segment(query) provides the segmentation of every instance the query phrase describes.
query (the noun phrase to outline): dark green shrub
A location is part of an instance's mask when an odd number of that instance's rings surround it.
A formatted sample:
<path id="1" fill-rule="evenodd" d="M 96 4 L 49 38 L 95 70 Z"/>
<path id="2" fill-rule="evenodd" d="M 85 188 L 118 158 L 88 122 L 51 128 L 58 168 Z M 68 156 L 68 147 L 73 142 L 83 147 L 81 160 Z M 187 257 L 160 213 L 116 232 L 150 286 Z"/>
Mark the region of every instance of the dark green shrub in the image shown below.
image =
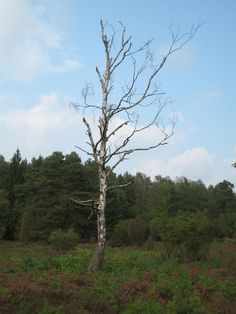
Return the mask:
<path id="1" fill-rule="evenodd" d="M 30 233 L 30 218 L 28 213 L 26 212 L 24 212 L 22 218 L 21 217 L 20 232 L 20 241 L 24 244 L 25 244 L 29 241 Z"/>
<path id="2" fill-rule="evenodd" d="M 150 222 L 149 227 L 149 232 L 151 236 L 155 241 L 159 241 L 161 238 L 161 233 L 163 228 L 163 224 L 158 217 L 156 217 Z"/>
<path id="3" fill-rule="evenodd" d="M 49 238 L 49 243 L 53 244 L 59 250 L 65 250 L 74 249 L 78 243 L 79 239 L 79 237 L 77 233 L 72 229 L 67 230 L 69 231 L 64 231 L 60 229 L 59 229 L 52 232 Z"/>
<path id="4" fill-rule="evenodd" d="M 112 236 L 110 240 L 110 245 L 113 247 L 125 245 L 127 245 L 129 244 L 128 233 L 128 226 L 129 220 L 121 220 L 115 227 Z"/>
<path id="5" fill-rule="evenodd" d="M 144 220 L 140 218 L 135 218 L 137 219 L 130 219 L 128 223 L 128 229 L 127 231 L 128 237 L 130 244 L 139 246 L 145 241 L 146 235 L 146 228 Z"/>
<path id="6" fill-rule="evenodd" d="M 110 241 L 111 246 L 116 247 L 114 246 L 131 245 L 140 245 L 145 241 L 146 237 L 146 228 L 144 220 L 140 218 L 135 218 L 137 219 L 132 219 L 120 221 L 115 227 L 114 231 Z"/>
<path id="7" fill-rule="evenodd" d="M 163 244 L 164 253 L 168 256 L 174 256 L 180 258 L 186 258 L 190 260 L 194 260 L 202 258 L 206 255 L 209 243 L 211 240 L 210 232 L 211 224 L 209 220 L 204 213 L 200 213 L 191 215 L 189 214 L 182 214 L 170 219 L 161 233 L 161 237 Z"/>
<path id="8" fill-rule="evenodd" d="M 4 236 L 6 229 L 5 225 L 0 225 L 0 240 L 2 240 Z"/>

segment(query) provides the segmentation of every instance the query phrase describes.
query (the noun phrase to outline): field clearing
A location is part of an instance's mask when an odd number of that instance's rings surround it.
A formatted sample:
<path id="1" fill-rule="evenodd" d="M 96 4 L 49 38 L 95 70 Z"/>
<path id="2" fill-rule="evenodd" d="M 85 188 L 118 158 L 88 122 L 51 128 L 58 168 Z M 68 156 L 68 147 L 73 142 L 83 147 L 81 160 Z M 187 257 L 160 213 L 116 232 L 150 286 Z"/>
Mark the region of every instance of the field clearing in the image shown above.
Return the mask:
<path id="1" fill-rule="evenodd" d="M 124 248 L 107 248 L 103 269 L 97 273 L 88 273 L 87 268 L 93 249 L 93 245 L 79 245 L 74 251 L 58 252 L 53 246 L 42 244 L 31 244 L 24 246 L 17 242 L 0 242 L 0 313 L 19 313 L 23 314 L 32 313 L 50 314 L 103 313 L 155 313 L 179 314 L 184 313 L 189 314 L 194 313 L 198 314 L 217 313 L 236 314 L 236 244 L 234 240 L 227 239 L 220 243 L 218 242 L 212 244 L 207 259 L 194 262 L 181 262 L 174 258 L 162 257 L 158 248 L 149 250 L 145 248 L 128 247 Z"/>

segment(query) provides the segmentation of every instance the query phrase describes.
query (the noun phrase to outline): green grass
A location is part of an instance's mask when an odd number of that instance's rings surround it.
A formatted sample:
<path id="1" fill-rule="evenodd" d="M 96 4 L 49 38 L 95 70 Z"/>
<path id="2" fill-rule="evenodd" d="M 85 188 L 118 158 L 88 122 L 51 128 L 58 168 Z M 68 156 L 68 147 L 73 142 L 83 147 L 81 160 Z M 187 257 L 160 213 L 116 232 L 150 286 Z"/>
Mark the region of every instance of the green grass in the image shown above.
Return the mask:
<path id="1" fill-rule="evenodd" d="M 79 246 L 76 250 L 65 253 L 58 252 L 51 246 L 43 244 L 31 244 L 27 246 L 12 242 L 0 242 L 0 312 L 25 314 L 30 313 L 48 314 L 107 313 L 121 313 L 125 314 L 132 313 L 191 314 L 224 313 L 231 314 L 236 313 L 236 243 L 230 240 L 226 240 L 222 243 L 213 243 L 206 260 L 190 263 L 186 262 L 182 263 L 173 258 L 169 259 L 162 257 L 158 249 L 152 250 L 147 250 L 143 248 L 107 248 L 106 254 L 102 270 L 97 273 L 88 273 L 87 269 L 93 250 L 93 246 Z"/>

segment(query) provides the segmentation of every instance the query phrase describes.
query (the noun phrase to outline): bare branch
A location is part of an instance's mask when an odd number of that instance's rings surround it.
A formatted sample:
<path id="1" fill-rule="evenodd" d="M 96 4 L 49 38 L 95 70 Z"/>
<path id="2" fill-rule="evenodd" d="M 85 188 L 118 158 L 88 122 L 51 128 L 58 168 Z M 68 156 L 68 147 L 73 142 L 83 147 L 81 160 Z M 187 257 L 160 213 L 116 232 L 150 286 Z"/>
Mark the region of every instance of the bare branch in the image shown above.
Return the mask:
<path id="1" fill-rule="evenodd" d="M 108 36 L 102 20 L 100 21 L 102 42 L 105 50 L 105 68 L 103 72 L 96 66 L 96 71 L 101 86 L 102 94 L 102 98 L 100 106 L 87 103 L 87 97 L 90 92 L 88 87 L 83 90 L 82 94 L 84 101 L 83 109 L 91 108 L 99 111 L 100 115 L 98 121 L 99 137 L 96 143 L 90 125 L 84 117 L 83 122 L 86 126 L 91 152 L 79 147 L 78 148 L 93 158 L 96 164 L 98 172 L 99 188 L 98 198 L 97 202 L 92 200 L 76 202 L 81 205 L 83 203 L 96 209 L 97 218 L 98 240 L 97 249 L 90 265 L 90 270 L 99 270 L 104 255 L 106 236 L 105 211 L 106 205 L 107 191 L 116 188 L 120 188 L 129 185 L 130 183 L 109 186 L 107 181 L 109 176 L 120 163 L 128 159 L 129 155 L 135 152 L 142 151 L 148 151 L 167 144 L 167 140 L 172 136 L 175 124 L 173 120 L 172 129 L 160 125 L 160 116 L 167 103 L 162 103 L 160 97 L 163 93 L 156 84 L 156 78 L 164 66 L 168 58 L 175 52 L 179 50 L 191 40 L 201 25 L 193 26 L 189 32 L 181 34 L 179 30 L 175 33 L 170 27 L 171 39 L 171 43 L 166 53 L 159 64 L 154 65 L 153 60 L 153 56 L 148 49 L 153 40 L 148 40 L 142 45 L 134 50 L 131 36 L 126 36 L 126 29 L 121 22 L 121 26 L 120 41 L 118 49 L 114 50 L 116 33 L 112 27 L 111 35 Z M 120 97 L 117 101 L 111 101 L 114 74 L 127 60 L 132 67 L 129 84 L 121 89 L 122 93 Z M 150 144 L 146 143 L 142 146 L 138 147 L 129 146 L 130 143 L 137 135 L 155 125 L 160 133 L 162 138 L 158 137 Z M 113 145 L 111 143 L 111 137 L 119 133 L 130 121 L 133 126 L 127 135 L 120 141 Z M 139 111 L 141 107 L 148 107 L 153 105 L 152 117 L 149 122 L 145 122 L 139 121 Z M 122 122 L 117 126 L 110 128 L 115 118 L 122 118 Z M 144 54 L 142 61 L 139 61 L 139 53 Z M 107 167 L 107 164 L 112 161 L 113 165 Z M 128 117 L 124 122 L 123 114 Z"/>
<path id="2" fill-rule="evenodd" d="M 124 183 L 126 184 L 121 184 L 110 186 L 107 188 L 107 191 L 114 189 L 121 188 L 125 187 L 133 183 L 131 180 L 130 182 Z"/>
<path id="3" fill-rule="evenodd" d="M 75 146 L 75 147 L 88 155 L 93 157 L 93 154 L 82 148 L 78 146 Z"/>
<path id="4" fill-rule="evenodd" d="M 72 103 L 69 105 L 75 108 L 75 109 L 79 108 L 83 109 L 83 115 L 85 111 L 87 109 L 93 108 L 92 109 L 102 110 L 100 109 L 102 108 L 98 105 L 90 104 L 76 104 Z"/>
<path id="5" fill-rule="evenodd" d="M 130 121 L 126 121 L 122 123 L 116 128 L 112 131 L 111 132 L 108 136 L 107 134 L 107 139 L 108 141 L 110 137 L 116 134 L 116 132 L 124 126 L 128 124 L 129 122 Z"/>
<path id="6" fill-rule="evenodd" d="M 114 155 L 120 154 L 124 154 L 125 156 L 138 151 L 146 151 L 151 150 L 160 146 L 166 145 L 167 144 L 166 140 L 171 136 L 165 136 L 164 139 L 157 143 L 157 144 L 147 147 L 134 148 L 121 151 L 115 153 Z"/>
<path id="7" fill-rule="evenodd" d="M 93 199 L 82 201 L 77 200 L 73 198 L 71 198 L 71 201 L 79 205 L 85 206 L 89 206 L 90 207 L 95 201 Z"/>
<path id="8" fill-rule="evenodd" d="M 99 67 L 96 67 L 96 71 L 98 75 L 99 79 L 102 89 L 103 91 L 104 89 L 104 82 L 101 74 L 99 69 L 97 68 Z"/>
<path id="9" fill-rule="evenodd" d="M 89 199 L 91 200 L 80 201 L 73 198 L 71 198 L 71 201 L 77 204 L 78 205 L 84 206 L 86 207 L 90 207 L 91 209 L 90 215 L 88 216 L 87 220 L 90 220 L 94 213 L 94 209 L 97 210 L 97 206 L 98 202 L 97 200 Z"/>
<path id="10" fill-rule="evenodd" d="M 111 160 L 113 156 L 118 155 L 120 155 L 122 153 L 121 150 L 122 148 L 126 147 L 126 146 L 135 133 L 135 128 L 134 128 L 130 135 L 126 137 L 123 141 L 123 143 L 118 146 L 113 152 L 106 156 L 105 160 L 105 164 L 106 164 Z M 121 162 L 120 160 L 119 163 Z"/>
<path id="11" fill-rule="evenodd" d="M 179 50 L 189 42 L 194 36 L 199 29 L 200 25 L 192 26 L 190 32 L 185 33 L 181 35 L 178 30 L 175 34 L 172 30 L 171 32 L 172 42 L 167 52 L 163 57 L 161 62 L 160 62 L 159 66 L 156 66 L 151 74 L 141 95 L 136 101 L 132 101 L 134 95 L 132 92 L 138 79 L 143 71 L 146 67 L 149 61 L 149 57 L 147 55 L 144 61 L 139 70 L 135 75 L 133 73 L 132 83 L 131 81 L 130 87 L 125 95 L 123 95 L 119 102 L 119 105 L 117 106 L 118 112 L 132 109 L 138 106 L 148 98 L 159 94 L 157 88 L 154 88 L 151 92 L 150 89 L 154 79 L 161 70 L 165 64 L 168 58 L 175 52 Z M 148 47 L 151 41 L 148 41 L 145 45 L 136 51 L 141 51 L 145 48 Z M 123 107 L 121 106 L 124 101 L 129 104 Z"/>
<path id="12" fill-rule="evenodd" d="M 85 118 L 83 118 L 83 121 L 87 128 L 87 133 L 90 140 L 91 145 L 92 149 L 93 154 L 92 152 L 92 154 L 94 158 L 95 161 L 97 161 L 97 151 L 94 141 L 91 129 L 89 124 Z"/>
<path id="13" fill-rule="evenodd" d="M 172 121 L 172 127 L 167 133 L 165 127 L 159 127 L 156 120 L 158 116 L 158 112 L 156 116 L 157 117 L 154 117 L 153 121 L 143 127 L 139 128 L 139 129 L 135 127 L 129 136 L 128 136 L 124 139 L 122 144 L 121 144 L 112 152 L 106 156 L 106 164 L 112 159 L 116 156 L 120 156 L 117 162 L 115 162 L 114 166 L 111 167 L 111 172 L 123 161 L 128 158 L 125 157 L 135 152 L 142 151 L 148 151 L 167 144 L 167 140 L 172 136 L 174 132 L 175 120 Z M 163 136 L 163 138 L 159 140 L 156 144 L 148 146 L 141 147 L 128 149 L 124 149 L 130 141 L 133 136 L 137 133 L 149 128 L 150 126 L 154 125 L 155 123 L 157 127 Z"/>
<path id="14" fill-rule="evenodd" d="M 120 154 L 119 159 L 116 163 L 115 161 L 115 164 L 111 167 L 110 167 L 109 171 L 107 173 L 107 178 L 109 176 L 120 163 L 127 159 L 127 157 L 126 159 L 124 153 L 122 157 Z"/>

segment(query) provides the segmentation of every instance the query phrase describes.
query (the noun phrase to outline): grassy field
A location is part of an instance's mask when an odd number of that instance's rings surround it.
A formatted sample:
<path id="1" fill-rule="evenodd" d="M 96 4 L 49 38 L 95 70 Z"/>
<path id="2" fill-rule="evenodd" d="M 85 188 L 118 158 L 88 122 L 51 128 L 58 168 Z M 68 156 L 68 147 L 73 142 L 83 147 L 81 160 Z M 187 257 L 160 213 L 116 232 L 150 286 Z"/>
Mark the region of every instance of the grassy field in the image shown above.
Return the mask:
<path id="1" fill-rule="evenodd" d="M 93 247 L 84 245 L 78 246 L 75 251 L 59 253 L 51 246 L 40 244 L 32 244 L 25 246 L 15 242 L 0 242 L 0 313 L 16 313 L 27 314 L 37 313 L 44 314 L 111 313 L 136 314 L 151 313 L 156 314 L 160 313 L 175 314 L 205 314 L 209 313 L 218 314 L 236 314 L 236 241 L 227 239 L 220 243 L 212 244 L 206 260 L 195 262 L 180 262 L 173 258 L 163 258 L 158 249 L 148 250 L 144 248 L 108 248 L 102 271 L 98 273 L 87 273 L 87 266 L 92 253 Z"/>

